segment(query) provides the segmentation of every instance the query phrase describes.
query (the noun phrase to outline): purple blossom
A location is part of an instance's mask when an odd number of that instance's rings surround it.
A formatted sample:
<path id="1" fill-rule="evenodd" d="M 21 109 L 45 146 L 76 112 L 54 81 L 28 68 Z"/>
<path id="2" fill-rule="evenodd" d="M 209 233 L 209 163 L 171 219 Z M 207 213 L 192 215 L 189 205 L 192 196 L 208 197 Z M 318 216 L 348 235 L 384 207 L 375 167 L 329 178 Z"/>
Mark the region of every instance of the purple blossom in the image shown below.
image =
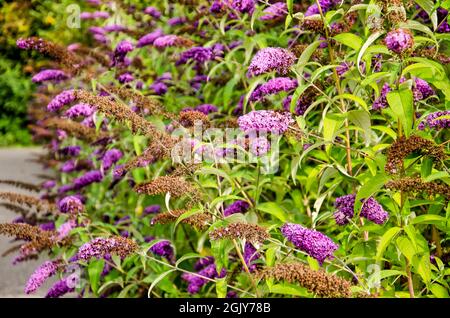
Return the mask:
<path id="1" fill-rule="evenodd" d="M 92 18 L 95 19 L 106 19 L 110 17 L 110 14 L 108 12 L 102 11 L 96 11 L 92 14 Z"/>
<path id="2" fill-rule="evenodd" d="M 51 231 L 55 230 L 55 226 L 54 222 L 46 222 L 48 223 L 43 223 L 39 225 L 39 228 L 44 231 Z"/>
<path id="3" fill-rule="evenodd" d="M 209 282 L 207 279 L 192 274 L 186 273 L 182 275 L 183 279 L 188 282 L 188 292 L 191 294 L 195 294 L 199 292 L 201 288 Z M 220 273 L 218 273 L 215 263 L 213 263 L 208 265 L 199 271 L 197 275 L 203 276 L 207 278 L 213 279 L 218 278 L 222 278 L 226 276 L 226 271 L 223 267 Z"/>
<path id="4" fill-rule="evenodd" d="M 84 103 L 80 103 L 75 105 L 74 105 L 68 109 L 65 113 L 65 116 L 72 119 L 77 117 L 84 116 L 89 116 L 93 114 L 95 110 L 92 106 Z"/>
<path id="5" fill-rule="evenodd" d="M 209 104 L 202 104 L 195 107 L 195 110 L 204 113 L 206 115 L 211 114 L 209 113 L 217 112 L 218 110 L 218 109 L 215 105 Z"/>
<path id="6" fill-rule="evenodd" d="M 101 34 L 94 34 L 93 38 L 98 42 L 102 44 L 108 44 L 109 42 L 109 40 L 105 35 Z"/>
<path id="7" fill-rule="evenodd" d="M 58 298 L 70 292 L 76 291 L 74 290 L 76 289 L 72 286 L 75 286 L 69 278 L 69 277 L 61 280 L 57 282 L 49 289 L 47 293 L 46 298 Z"/>
<path id="8" fill-rule="evenodd" d="M 341 0 L 319 0 L 320 8 L 321 6 L 322 13 L 325 13 L 337 6 L 337 5 L 341 3 Z M 309 16 L 317 14 L 320 14 L 319 8 L 317 4 L 315 3 L 308 7 L 304 15 L 305 16 Z"/>
<path id="9" fill-rule="evenodd" d="M 413 37 L 410 31 L 405 29 L 399 29 L 393 30 L 388 33 L 385 38 L 385 42 L 388 49 L 398 54 L 400 54 L 413 47 L 414 43 Z"/>
<path id="10" fill-rule="evenodd" d="M 90 32 L 95 35 L 96 34 L 105 35 L 106 33 L 105 29 L 101 27 L 97 26 L 93 26 L 88 29 L 89 31 Z"/>
<path id="11" fill-rule="evenodd" d="M 57 239 L 61 240 L 69 235 L 70 231 L 76 227 L 77 227 L 77 224 L 75 220 L 71 219 L 66 222 L 60 225 L 60 226 L 57 230 L 58 236 L 57 234 Z"/>
<path id="12" fill-rule="evenodd" d="M 81 150 L 81 147 L 79 146 L 66 146 L 68 147 L 61 148 L 59 151 L 60 154 L 66 156 L 75 157 L 79 155 Z"/>
<path id="13" fill-rule="evenodd" d="M 48 180 L 44 182 L 41 185 L 41 186 L 43 189 L 47 189 L 47 190 L 55 187 L 56 185 L 56 181 L 54 180 Z"/>
<path id="14" fill-rule="evenodd" d="M 106 32 L 122 32 L 127 30 L 128 29 L 124 26 L 116 24 L 111 24 L 113 25 L 108 25 L 103 27 L 103 30 Z"/>
<path id="15" fill-rule="evenodd" d="M 278 93 L 284 91 L 288 92 L 296 88 L 297 88 L 298 84 L 297 80 L 286 77 L 276 77 L 259 86 L 254 90 L 250 96 L 249 101 L 259 101 L 265 98 L 266 96 Z"/>
<path id="16" fill-rule="evenodd" d="M 366 200 L 362 207 L 360 215 L 373 222 L 380 225 L 386 222 L 386 221 L 389 217 L 389 215 L 382 207 L 374 198 L 370 197 L 370 198 Z"/>
<path id="17" fill-rule="evenodd" d="M 241 200 L 237 200 L 224 209 L 224 216 L 226 217 L 233 214 L 238 213 L 245 213 L 250 208 L 250 204 L 248 202 Z"/>
<path id="18" fill-rule="evenodd" d="M 194 269 L 197 271 L 199 271 L 209 265 L 214 263 L 214 257 L 210 256 L 205 256 L 207 257 L 200 258 L 194 265 Z"/>
<path id="19" fill-rule="evenodd" d="M 76 255 L 76 260 L 83 260 L 88 261 L 93 258 L 102 259 L 110 255 L 109 251 L 113 250 L 118 247 L 119 243 L 117 241 L 114 237 L 110 238 L 104 238 L 98 237 L 82 245 L 79 249 Z"/>
<path id="20" fill-rule="evenodd" d="M 336 71 L 339 76 L 341 77 L 349 70 L 352 65 L 352 63 L 343 62 L 338 66 L 336 67 Z"/>
<path id="21" fill-rule="evenodd" d="M 131 42 L 127 40 L 122 40 L 124 41 L 119 42 L 115 49 L 113 59 L 113 66 L 124 63 L 125 61 L 126 54 L 134 50 L 134 46 Z"/>
<path id="22" fill-rule="evenodd" d="M 76 97 L 73 90 L 66 90 L 55 96 L 50 102 L 47 106 L 47 109 L 52 112 L 54 112 L 67 105 L 75 101 Z"/>
<path id="23" fill-rule="evenodd" d="M 67 79 L 68 77 L 63 71 L 54 69 L 49 69 L 41 71 L 40 72 L 33 76 L 32 81 L 35 83 L 40 83 L 46 81 L 54 81 L 58 82 Z"/>
<path id="24" fill-rule="evenodd" d="M 59 188 L 58 191 L 59 194 L 63 194 L 70 191 L 74 190 L 74 186 L 70 184 L 66 185 L 64 185 Z"/>
<path id="25" fill-rule="evenodd" d="M 448 13 L 449 12 L 445 9 L 441 7 L 440 6 L 437 10 L 438 20 L 438 27 L 437 32 L 440 33 L 450 33 L 450 26 L 447 21 Z"/>
<path id="26" fill-rule="evenodd" d="M 120 150 L 116 149 L 108 149 L 103 156 L 102 161 L 102 165 L 104 170 L 108 170 L 109 168 L 123 157 L 123 153 Z"/>
<path id="27" fill-rule="evenodd" d="M 389 84 L 387 83 L 385 83 L 382 88 L 380 95 L 374 102 L 372 106 L 373 111 L 374 110 L 377 110 L 385 108 L 388 106 L 387 98 L 387 94 L 392 90 Z"/>
<path id="28" fill-rule="evenodd" d="M 166 240 L 162 240 L 154 244 L 150 249 L 150 251 L 154 254 L 159 256 L 164 257 L 172 263 L 175 261 L 175 257 L 173 248 L 170 241 Z"/>
<path id="29" fill-rule="evenodd" d="M 340 197 L 336 199 L 334 204 L 337 210 L 334 214 L 335 220 L 338 225 L 344 225 L 348 223 L 349 219 L 353 218 L 354 214 L 354 206 L 356 195 L 354 194 L 348 194 Z M 365 201 L 362 206 L 360 216 L 364 217 L 373 222 L 377 224 L 382 224 L 388 219 L 389 215 L 382 207 L 374 198 L 371 197 Z"/>
<path id="30" fill-rule="evenodd" d="M 61 168 L 60 166 L 60 171 L 64 173 L 67 173 L 72 172 L 76 170 L 76 164 L 75 160 L 69 160 L 62 164 Z"/>
<path id="31" fill-rule="evenodd" d="M 152 32 L 145 35 L 140 38 L 137 43 L 137 47 L 140 48 L 148 45 L 152 45 L 156 39 L 164 35 L 163 31 L 160 27 Z"/>
<path id="32" fill-rule="evenodd" d="M 299 249 L 305 252 L 314 258 L 318 260 L 321 266 L 326 259 L 334 259 L 333 252 L 338 249 L 338 245 L 334 243 L 331 239 L 322 233 L 317 231 L 306 228 L 298 224 L 290 223 L 285 223 L 281 228 L 282 235 L 295 245 Z"/>
<path id="33" fill-rule="evenodd" d="M 153 43 L 154 46 L 158 48 L 163 48 L 171 46 L 175 46 L 177 42 L 178 38 L 178 36 L 174 35 L 163 35 L 165 36 L 158 37 Z"/>
<path id="34" fill-rule="evenodd" d="M 159 10 L 152 6 L 151 6 L 144 8 L 144 13 L 149 15 L 156 19 L 159 19 L 161 16 L 161 12 Z"/>
<path id="35" fill-rule="evenodd" d="M 76 214 L 81 212 L 84 210 L 84 206 L 82 202 L 78 197 L 74 196 L 68 196 L 61 199 L 58 203 L 58 207 L 60 211 L 60 212 L 65 213 Z"/>
<path id="36" fill-rule="evenodd" d="M 48 278 L 53 276 L 57 273 L 59 261 L 46 261 L 36 269 L 30 277 L 25 287 L 25 293 L 28 294 L 34 293 Z"/>
<path id="37" fill-rule="evenodd" d="M 294 54 L 286 49 L 274 47 L 269 47 L 260 50 L 256 53 L 252 60 L 248 69 L 247 76 L 250 77 L 274 71 L 279 74 L 284 75 L 288 73 L 290 68 L 293 64 L 296 58 Z"/>
<path id="38" fill-rule="evenodd" d="M 155 214 L 160 213 L 161 207 L 159 205 L 155 204 L 156 205 L 152 205 L 145 207 L 143 212 L 142 216 L 145 216 L 151 214 Z"/>
<path id="39" fill-rule="evenodd" d="M 169 19 L 168 18 L 167 23 L 168 25 L 173 27 L 174 26 L 183 24 L 187 21 L 185 17 L 174 17 Z"/>
<path id="40" fill-rule="evenodd" d="M 254 0 L 232 0 L 231 7 L 233 9 L 241 13 L 247 13 L 250 15 L 254 14 L 253 13 L 255 8 L 255 4 Z"/>
<path id="41" fill-rule="evenodd" d="M 187 62 L 191 60 L 199 64 L 201 64 L 214 59 L 215 56 L 212 49 L 211 48 L 199 47 L 193 47 L 181 53 L 180 57 L 176 63 L 176 65 L 186 64 Z"/>
<path id="42" fill-rule="evenodd" d="M 270 143 L 266 137 L 258 137 L 256 138 L 250 138 L 250 151 L 253 155 L 258 156 L 262 156 L 266 154 L 270 149 L 271 147 Z"/>
<path id="43" fill-rule="evenodd" d="M 269 131 L 276 134 L 281 134 L 285 132 L 288 128 L 290 124 L 294 122 L 290 113 L 284 112 L 277 112 L 270 110 L 262 110 L 258 111 L 252 111 L 245 115 L 238 117 L 238 124 L 241 130 L 245 132 L 255 131 L 260 132 L 267 132 Z"/>
<path id="44" fill-rule="evenodd" d="M 123 164 L 122 164 L 114 167 L 113 172 L 113 180 L 116 181 L 120 180 L 126 175 L 127 171 L 124 169 L 125 165 Z"/>
<path id="45" fill-rule="evenodd" d="M 250 272 L 254 272 L 257 268 L 257 264 L 255 264 L 255 261 L 259 260 L 260 256 L 255 247 L 250 243 L 246 243 L 244 249 L 244 255 L 243 253 L 244 260 Z"/>
<path id="46" fill-rule="evenodd" d="M 263 11 L 264 15 L 260 17 L 260 20 L 265 21 L 270 20 L 274 20 L 286 16 L 288 12 L 286 3 L 284 2 L 277 2 L 272 4 Z"/>
<path id="47" fill-rule="evenodd" d="M 419 78 L 415 78 L 413 92 L 415 102 L 416 101 L 425 99 L 435 94 L 434 90 L 431 87 L 426 81 Z"/>
<path id="48" fill-rule="evenodd" d="M 447 111 L 440 111 L 432 113 L 428 115 L 427 116 L 424 121 L 421 122 L 418 127 L 419 130 L 424 130 L 427 126 L 431 129 L 436 129 L 436 130 L 449 128 L 450 126 L 450 110 L 445 110 Z"/>
<path id="49" fill-rule="evenodd" d="M 163 95 L 167 92 L 168 88 L 166 84 L 161 82 L 153 82 L 155 83 L 151 84 L 149 88 L 153 90 L 156 95 Z"/>
<path id="50" fill-rule="evenodd" d="M 134 78 L 132 74 L 128 72 L 124 73 L 118 76 L 118 81 L 122 84 L 130 82 L 134 80 Z"/>
<path id="51" fill-rule="evenodd" d="M 96 182 L 100 182 L 103 178 L 102 173 L 98 170 L 94 170 L 88 172 L 81 176 L 75 179 L 74 178 L 73 184 L 75 189 L 80 189 L 89 185 Z"/>

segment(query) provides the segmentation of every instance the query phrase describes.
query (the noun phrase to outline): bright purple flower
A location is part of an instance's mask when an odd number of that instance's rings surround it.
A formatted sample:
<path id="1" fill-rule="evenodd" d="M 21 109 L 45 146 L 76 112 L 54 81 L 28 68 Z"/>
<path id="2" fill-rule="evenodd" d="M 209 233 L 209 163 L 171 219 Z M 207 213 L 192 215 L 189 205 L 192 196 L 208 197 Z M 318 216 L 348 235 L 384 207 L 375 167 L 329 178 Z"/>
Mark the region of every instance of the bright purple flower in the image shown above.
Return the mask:
<path id="1" fill-rule="evenodd" d="M 79 43 L 73 43 L 67 46 L 67 50 L 71 52 L 77 51 L 81 46 Z"/>
<path id="2" fill-rule="evenodd" d="M 96 11 L 92 14 L 92 18 L 95 19 L 106 19 L 110 17 L 110 14 L 108 12 L 102 11 Z"/>
<path id="3" fill-rule="evenodd" d="M 57 230 L 58 236 L 57 234 L 57 239 L 61 240 L 69 235 L 70 231 L 76 227 L 77 227 L 77 224 L 75 220 L 71 219 L 70 220 L 60 225 L 60 226 Z"/>
<path id="4" fill-rule="evenodd" d="M 374 198 L 371 197 L 365 201 L 361 210 L 360 216 L 367 218 L 368 220 L 380 225 L 386 222 L 386 221 L 389 217 L 389 215 L 382 207 Z"/>
<path id="5" fill-rule="evenodd" d="M 145 35 L 138 40 L 137 46 L 138 48 L 153 44 L 156 39 L 164 35 L 162 28 L 159 28 L 154 31 Z"/>
<path id="6" fill-rule="evenodd" d="M 440 6 L 437 10 L 438 20 L 438 27 L 437 32 L 440 33 L 450 33 L 450 26 L 447 21 L 448 13 L 449 12 L 445 9 L 441 7 Z"/>
<path id="7" fill-rule="evenodd" d="M 156 19 L 159 19 L 161 16 L 161 12 L 159 10 L 152 6 L 151 6 L 144 8 L 144 13 L 149 15 Z"/>
<path id="8" fill-rule="evenodd" d="M 98 170 L 94 170 L 88 172 L 81 176 L 75 179 L 74 178 L 73 184 L 75 189 L 80 189 L 89 185 L 96 182 L 100 182 L 103 178 L 102 173 Z"/>
<path id="9" fill-rule="evenodd" d="M 255 260 L 256 262 L 260 257 L 260 256 L 255 247 L 250 243 L 246 243 L 245 245 L 243 257 L 246 264 L 250 272 L 254 272 L 257 268 L 257 264 L 255 264 Z"/>
<path id="10" fill-rule="evenodd" d="M 72 119 L 81 116 L 89 116 L 93 114 L 95 110 L 92 106 L 87 104 L 81 103 L 74 105 L 68 109 L 65 113 L 65 116 Z"/>
<path id="11" fill-rule="evenodd" d="M 337 5 L 341 3 L 341 0 L 319 0 L 319 3 L 322 10 L 322 13 L 325 13 L 337 6 Z M 320 14 L 320 12 L 317 4 L 315 3 L 308 7 L 304 15 L 305 16 L 309 16 L 317 14 Z"/>
<path id="12" fill-rule="evenodd" d="M 44 231 L 51 231 L 55 230 L 55 223 L 53 222 L 46 222 L 48 223 L 43 223 L 39 225 L 39 228 Z"/>
<path id="13" fill-rule="evenodd" d="M 82 202 L 78 197 L 74 196 L 68 196 L 61 199 L 58 203 L 58 207 L 60 211 L 60 212 L 64 213 L 75 214 L 82 212 L 84 210 L 84 206 Z"/>
<path id="14" fill-rule="evenodd" d="M 214 263 L 214 257 L 210 256 L 205 256 L 207 257 L 200 258 L 194 265 L 194 269 L 197 271 L 199 271 L 209 265 Z"/>
<path id="15" fill-rule="evenodd" d="M 48 69 L 40 72 L 33 76 L 32 81 L 36 83 L 40 83 L 46 81 L 54 81 L 59 82 L 59 81 L 67 79 L 68 77 L 63 71 L 54 69 Z"/>
<path id="16" fill-rule="evenodd" d="M 152 205 L 145 207 L 143 212 L 142 216 L 145 216 L 149 214 L 156 214 L 160 212 L 161 208 L 159 205 L 155 204 L 156 205 Z"/>
<path id="17" fill-rule="evenodd" d="M 89 31 L 90 32 L 95 35 L 96 34 L 105 35 L 106 33 L 105 29 L 101 27 L 95 26 L 93 26 L 88 29 Z"/>
<path id="18" fill-rule="evenodd" d="M 43 182 L 41 185 L 42 188 L 45 189 L 50 189 L 56 186 L 56 181 L 54 180 L 50 180 Z"/>
<path id="19" fill-rule="evenodd" d="M 118 64 L 124 63 L 127 52 L 128 53 L 134 50 L 134 46 L 131 42 L 127 40 L 122 40 L 124 41 L 119 42 L 115 49 L 113 59 L 113 66 L 117 65 Z"/>
<path id="20" fill-rule="evenodd" d="M 276 77 L 259 86 L 254 90 L 250 96 L 249 101 L 258 101 L 263 100 L 266 96 L 279 93 L 283 91 L 288 92 L 297 88 L 298 84 L 297 80 L 286 77 Z"/>
<path id="21" fill-rule="evenodd" d="M 153 82 L 155 83 L 151 84 L 149 88 L 153 90 L 156 95 L 162 95 L 166 93 L 168 89 L 167 85 L 165 83 L 159 82 Z"/>
<path id="22" fill-rule="evenodd" d="M 267 132 L 269 131 L 276 134 L 281 134 L 285 132 L 288 128 L 290 124 L 294 122 L 290 113 L 284 112 L 277 112 L 270 110 L 261 110 L 259 111 L 252 111 L 245 115 L 239 117 L 238 122 L 240 129 L 245 132 L 255 131 L 262 132 Z"/>
<path id="23" fill-rule="evenodd" d="M 72 172 L 76 170 L 76 164 L 75 160 L 69 160 L 62 164 L 61 168 L 60 166 L 60 171 L 64 173 L 67 173 Z"/>
<path id="24" fill-rule="evenodd" d="M 449 128 L 450 126 L 450 110 L 445 110 L 447 111 L 440 111 L 429 114 L 425 119 L 425 120 L 420 123 L 418 127 L 419 130 L 424 130 L 427 125 L 430 129 L 436 129 L 436 130 Z"/>
<path id="25" fill-rule="evenodd" d="M 372 106 L 373 111 L 374 110 L 377 110 L 385 108 L 388 106 L 387 98 L 386 98 L 388 93 L 392 90 L 389 84 L 387 83 L 385 83 L 382 88 L 380 95 L 374 102 Z"/>
<path id="26" fill-rule="evenodd" d="M 108 25 L 103 27 L 103 30 L 106 32 L 123 32 L 127 30 L 128 29 L 124 26 L 116 24 L 111 24 L 113 25 Z"/>
<path id="27" fill-rule="evenodd" d="M 191 274 L 186 273 L 182 275 L 183 279 L 188 282 L 188 291 L 191 295 L 199 292 L 201 288 L 209 282 L 207 279 Z M 223 267 L 222 272 L 218 273 L 215 263 L 211 263 L 213 264 L 208 265 L 199 271 L 198 275 L 208 278 L 213 279 L 218 278 L 222 278 L 226 276 L 226 271 Z"/>
<path id="28" fill-rule="evenodd" d="M 163 35 L 165 36 L 158 37 L 153 43 L 154 46 L 158 48 L 163 48 L 171 46 L 175 46 L 177 42 L 178 38 L 178 36 L 174 35 Z"/>
<path id="29" fill-rule="evenodd" d="M 174 17 L 167 20 L 167 24 L 170 26 L 174 26 L 186 23 L 187 19 L 184 17 Z"/>
<path id="30" fill-rule="evenodd" d="M 61 148 L 59 151 L 59 153 L 65 156 L 69 156 L 74 157 L 78 156 L 80 154 L 81 148 L 80 146 L 66 146 L 68 147 Z"/>
<path id="31" fill-rule="evenodd" d="M 339 76 L 341 77 L 349 70 L 352 65 L 352 63 L 343 62 L 338 66 L 336 67 L 336 71 Z"/>
<path id="32" fill-rule="evenodd" d="M 166 240 L 162 240 L 153 245 L 150 249 L 150 251 L 154 254 L 159 256 L 164 257 L 172 263 L 175 261 L 175 257 L 173 248 L 170 241 Z"/>
<path id="33" fill-rule="evenodd" d="M 114 237 L 108 238 L 104 238 L 98 237 L 82 245 L 79 249 L 76 255 L 75 259 L 88 261 L 93 258 L 100 259 L 107 257 L 114 251 L 118 249 L 123 250 L 122 253 L 128 254 L 132 252 L 133 246 L 123 245 L 127 244 Z"/>
<path id="34" fill-rule="evenodd" d="M 247 76 L 250 77 L 274 71 L 279 74 L 284 75 L 288 73 L 290 68 L 293 64 L 296 58 L 294 54 L 286 49 L 280 48 L 269 47 L 260 50 L 256 53 L 252 60 L 248 69 Z"/>
<path id="35" fill-rule="evenodd" d="M 120 150 L 116 149 L 110 149 L 106 151 L 102 159 L 102 165 L 104 170 L 108 170 L 109 168 L 123 157 L 123 153 Z"/>
<path id="36" fill-rule="evenodd" d="M 195 110 L 204 113 L 206 115 L 211 114 L 209 113 L 217 112 L 218 110 L 218 109 L 215 105 L 209 104 L 202 104 L 195 107 Z"/>
<path id="37" fill-rule="evenodd" d="M 425 99 L 435 94 L 434 90 L 431 87 L 426 81 L 419 78 L 415 78 L 413 92 L 415 102 L 416 101 Z"/>
<path id="38" fill-rule="evenodd" d="M 47 109 L 52 112 L 54 112 L 67 105 L 75 101 L 76 97 L 73 90 L 66 90 L 55 96 L 50 102 L 47 106 Z"/>
<path id="39" fill-rule="evenodd" d="M 128 72 L 122 74 L 118 77 L 118 81 L 123 84 L 126 83 L 133 81 L 134 79 L 133 75 Z"/>
<path id="40" fill-rule="evenodd" d="M 67 277 L 57 282 L 49 289 L 47 293 L 46 298 L 58 298 L 70 292 L 76 291 L 74 289 L 75 283 L 73 282 L 74 278 L 70 279 Z"/>
<path id="41" fill-rule="evenodd" d="M 385 38 L 385 42 L 388 49 L 398 54 L 400 54 L 413 47 L 414 41 L 412 33 L 408 30 L 399 28 L 401 29 L 392 30 L 388 33 Z"/>
<path id="42" fill-rule="evenodd" d="M 213 50 L 210 48 L 198 47 L 193 47 L 181 53 L 180 57 L 176 63 L 176 65 L 186 64 L 188 62 L 192 60 L 193 61 L 199 64 L 201 64 L 214 59 L 214 57 Z"/>
<path id="43" fill-rule="evenodd" d="M 48 278 L 54 276 L 57 272 L 59 265 L 59 261 L 46 261 L 35 270 L 28 280 L 25 289 L 25 293 L 28 294 L 34 293 Z"/>
<path id="44" fill-rule="evenodd" d="M 63 194 L 70 191 L 74 190 L 74 186 L 70 184 L 66 185 L 64 185 L 59 188 L 58 191 L 59 194 Z"/>
<path id="45" fill-rule="evenodd" d="M 92 13 L 90 12 L 81 12 L 80 15 L 80 19 L 83 20 L 87 20 L 92 19 Z"/>
<path id="46" fill-rule="evenodd" d="M 109 42 L 109 40 L 105 35 L 101 34 L 94 34 L 93 38 L 98 42 L 102 44 L 108 44 Z"/>
<path id="47" fill-rule="evenodd" d="M 264 15 L 260 17 L 260 20 L 264 21 L 277 19 L 286 16 L 288 12 L 286 3 L 284 2 L 277 2 L 272 4 L 263 11 Z"/>
<path id="48" fill-rule="evenodd" d="M 241 200 L 237 200 L 224 209 L 224 215 L 225 217 L 236 213 L 245 213 L 250 207 L 249 203 L 245 201 Z"/>
<path id="49" fill-rule="evenodd" d="M 338 249 L 338 245 L 334 243 L 331 239 L 322 233 L 317 231 L 306 228 L 298 224 L 290 223 L 285 223 L 281 228 L 282 235 L 295 245 L 299 249 L 305 252 L 314 258 L 318 260 L 321 265 L 327 258 L 334 259 L 333 252 Z"/>
<path id="50" fill-rule="evenodd" d="M 353 218 L 354 214 L 354 207 L 355 197 L 357 197 L 353 194 L 348 194 L 350 195 L 346 195 L 336 198 L 334 205 L 337 210 L 334 214 L 334 216 L 335 220 L 338 225 L 343 225 L 348 223 L 349 219 Z"/>
<path id="51" fill-rule="evenodd" d="M 255 8 L 255 4 L 254 0 L 232 0 L 231 7 L 233 9 L 241 13 L 247 13 L 250 15 L 254 14 L 253 13 Z"/>

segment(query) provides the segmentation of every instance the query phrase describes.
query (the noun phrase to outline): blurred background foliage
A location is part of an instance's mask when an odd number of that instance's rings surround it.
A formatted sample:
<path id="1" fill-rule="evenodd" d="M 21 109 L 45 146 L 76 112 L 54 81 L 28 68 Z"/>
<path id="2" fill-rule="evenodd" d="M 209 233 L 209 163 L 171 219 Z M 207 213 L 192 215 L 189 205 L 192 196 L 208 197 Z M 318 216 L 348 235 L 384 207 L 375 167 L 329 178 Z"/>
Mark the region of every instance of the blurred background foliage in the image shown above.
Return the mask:
<path id="1" fill-rule="evenodd" d="M 41 68 L 43 61 L 39 55 L 29 54 L 22 52 L 16 48 L 16 40 L 21 37 L 40 36 L 62 44 L 84 41 L 80 32 L 74 32 L 66 26 L 67 6 L 76 2 L 82 9 L 83 5 L 75 1 L 31 0 L 8 1 L 0 0 L 0 147 L 15 145 L 28 145 L 32 143 L 30 134 L 27 129 L 27 105 L 36 87 L 31 80 L 31 75 Z"/>

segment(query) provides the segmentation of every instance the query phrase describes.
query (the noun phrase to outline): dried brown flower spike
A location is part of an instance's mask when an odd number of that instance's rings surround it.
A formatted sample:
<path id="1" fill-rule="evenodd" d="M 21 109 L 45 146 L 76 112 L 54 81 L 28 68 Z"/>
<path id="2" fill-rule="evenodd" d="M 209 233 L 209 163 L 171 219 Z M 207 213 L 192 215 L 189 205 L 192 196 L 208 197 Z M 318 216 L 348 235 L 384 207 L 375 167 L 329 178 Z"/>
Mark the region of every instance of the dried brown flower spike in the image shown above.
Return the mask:
<path id="1" fill-rule="evenodd" d="M 187 224 L 200 230 L 207 228 L 212 221 L 211 215 L 207 213 L 201 212 L 202 213 L 197 213 L 182 220 L 181 222 Z M 152 219 L 151 224 L 167 224 L 175 222 L 181 215 L 187 212 L 186 210 L 171 210 L 173 211 L 158 214 Z"/>
<path id="2" fill-rule="evenodd" d="M 406 177 L 401 179 L 389 181 L 386 185 L 386 188 L 393 190 L 402 191 L 410 193 L 424 192 L 430 195 L 435 195 L 440 194 L 444 196 L 445 198 L 450 199 L 450 188 L 447 184 L 435 182 L 426 182 L 419 178 Z"/>
<path id="3" fill-rule="evenodd" d="M 24 189 L 29 191 L 38 192 L 40 191 L 40 188 L 37 186 L 33 184 L 19 181 L 11 180 L 0 180 L 0 184 L 10 185 L 19 188 Z"/>
<path id="4" fill-rule="evenodd" d="M 293 263 L 278 264 L 273 267 L 267 267 L 254 274 L 259 278 L 264 279 L 268 279 L 272 278 L 278 281 L 286 281 L 290 283 L 299 283 L 299 284 L 320 297 L 333 298 L 348 298 L 352 296 L 351 287 L 350 282 L 344 279 L 328 273 L 322 270 L 317 271 L 302 263 L 297 262 Z"/>
<path id="5" fill-rule="evenodd" d="M 14 203 L 21 205 L 24 205 L 28 207 L 35 207 L 38 212 L 51 212 L 56 213 L 58 210 L 54 204 L 52 204 L 46 200 L 44 200 L 31 196 L 16 193 L 8 192 L 0 192 L 0 199 L 2 199 Z"/>
<path id="6" fill-rule="evenodd" d="M 228 239 L 234 239 L 238 238 L 240 239 L 244 239 L 249 242 L 254 243 L 262 243 L 270 237 L 266 230 L 262 227 L 258 225 L 254 224 L 244 223 L 233 223 L 223 227 L 212 230 L 209 234 L 211 240 Z"/>
<path id="7" fill-rule="evenodd" d="M 143 183 L 135 186 L 134 189 L 137 193 L 144 193 L 149 195 L 153 195 L 164 194 L 170 192 L 171 196 L 176 198 L 188 194 L 193 194 L 196 190 L 192 184 L 186 181 L 182 177 L 165 176 L 161 176 L 147 183 Z"/>

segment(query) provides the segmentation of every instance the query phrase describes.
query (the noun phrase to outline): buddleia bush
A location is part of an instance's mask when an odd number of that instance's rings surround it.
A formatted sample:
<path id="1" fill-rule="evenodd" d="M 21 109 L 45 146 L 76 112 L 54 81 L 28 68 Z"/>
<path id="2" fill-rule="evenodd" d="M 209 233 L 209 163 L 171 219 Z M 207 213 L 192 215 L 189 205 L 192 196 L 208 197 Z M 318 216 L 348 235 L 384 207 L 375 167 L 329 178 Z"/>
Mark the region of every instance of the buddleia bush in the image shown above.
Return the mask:
<path id="1" fill-rule="evenodd" d="M 57 178 L 43 177 L 38 197 L 10 192 L 0 194 L 4 206 L 20 214 L 16 222 L 0 225 L 0 233 L 25 241 L 16 248 L 15 264 L 45 254 L 49 257 L 24 284 L 26 293 L 34 293 L 49 277 L 56 277 L 56 284 L 46 293 L 49 298 L 67 294 L 94 297 L 448 297 L 449 254 L 449 214 L 448 137 L 450 82 L 448 76 L 448 2 L 410 1 L 197 1 L 143 3 L 136 1 L 86 1 L 88 9 L 67 11 L 68 28 L 79 35 L 79 41 L 67 45 L 57 37 L 18 38 L 16 44 L 23 54 L 46 57 L 49 66 L 32 75 L 38 92 L 28 108 L 33 138 L 49 150 L 36 160 L 56 172 Z M 4 179 L 3 183 L 24 188 L 24 183 Z"/>

